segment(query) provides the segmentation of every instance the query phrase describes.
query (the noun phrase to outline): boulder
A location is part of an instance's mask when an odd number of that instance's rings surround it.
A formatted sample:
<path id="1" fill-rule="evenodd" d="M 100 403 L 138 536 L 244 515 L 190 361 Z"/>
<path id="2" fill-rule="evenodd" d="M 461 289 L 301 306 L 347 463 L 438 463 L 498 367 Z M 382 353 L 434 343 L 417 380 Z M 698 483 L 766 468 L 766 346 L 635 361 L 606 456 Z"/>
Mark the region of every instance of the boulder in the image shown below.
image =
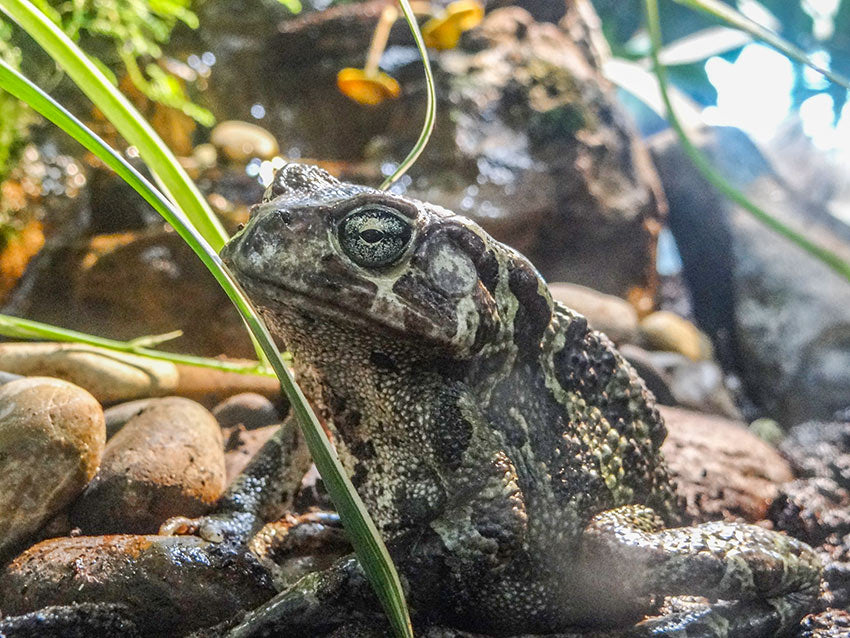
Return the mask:
<path id="1" fill-rule="evenodd" d="M 698 322 L 713 337 L 723 364 L 738 371 L 748 392 L 764 411 L 786 428 L 809 419 L 825 419 L 850 402 L 850 283 L 824 263 L 753 218 L 748 212 L 722 198 L 696 171 L 670 133 L 652 140 L 653 153 L 670 203 L 669 222 L 680 251 Z M 739 130 L 710 128 L 695 140 L 731 182 L 790 228 L 850 261 L 850 229 L 779 178 L 762 154 Z"/>
<path id="2" fill-rule="evenodd" d="M 33 377 L 9 382 L 0 387 L 0 474 L 0 561 L 39 530 L 51 518 L 75 499 L 96 472 L 104 449 L 105 431 L 103 412 L 97 401 L 84 389 L 58 379 Z"/>
<path id="3" fill-rule="evenodd" d="M 184 398 L 171 397 L 149 402 L 108 441 L 100 470 L 72 509 L 72 522 L 86 533 L 154 533 L 165 520 L 174 516 L 196 517 L 208 511 L 225 489 L 225 469 L 220 428 L 212 415 L 199 404 Z"/>

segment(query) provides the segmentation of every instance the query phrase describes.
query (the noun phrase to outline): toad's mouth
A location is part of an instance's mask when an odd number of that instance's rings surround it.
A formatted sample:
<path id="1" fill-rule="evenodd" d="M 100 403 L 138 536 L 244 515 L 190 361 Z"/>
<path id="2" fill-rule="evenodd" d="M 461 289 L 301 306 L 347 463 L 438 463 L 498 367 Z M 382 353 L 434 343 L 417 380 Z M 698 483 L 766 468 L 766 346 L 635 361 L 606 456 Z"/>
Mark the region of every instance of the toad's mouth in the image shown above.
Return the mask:
<path id="1" fill-rule="evenodd" d="M 316 315 L 327 320 L 368 331 L 374 335 L 377 327 L 386 334 L 389 339 L 409 342 L 424 341 L 430 347 L 451 349 L 453 345 L 434 336 L 419 334 L 414 335 L 402 324 L 391 321 L 391 314 L 370 312 L 371 304 L 335 303 L 324 296 L 284 285 L 279 282 L 239 270 L 230 264 L 231 270 L 249 298 L 264 314 L 285 313 L 297 313 L 315 318 Z M 426 317 L 420 317 L 420 326 L 427 323 Z"/>

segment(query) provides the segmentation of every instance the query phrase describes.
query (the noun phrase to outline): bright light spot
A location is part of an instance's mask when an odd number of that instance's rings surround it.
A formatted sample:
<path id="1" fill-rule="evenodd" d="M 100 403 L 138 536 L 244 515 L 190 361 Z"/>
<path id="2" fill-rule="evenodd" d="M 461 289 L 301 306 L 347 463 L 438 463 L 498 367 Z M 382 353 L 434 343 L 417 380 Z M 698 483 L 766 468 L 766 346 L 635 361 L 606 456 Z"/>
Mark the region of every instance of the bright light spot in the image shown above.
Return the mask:
<path id="1" fill-rule="evenodd" d="M 211 52 L 207 51 L 201 55 L 201 60 L 206 66 L 211 67 L 216 63 L 216 56 Z"/>
<path id="2" fill-rule="evenodd" d="M 833 124 L 834 110 L 834 100 L 829 94 L 821 93 L 805 100 L 800 107 L 800 117 L 802 121 L 804 133 L 809 136 L 816 147 L 822 150 L 828 150 L 835 147 L 835 128 Z"/>
<path id="3" fill-rule="evenodd" d="M 381 173 L 385 176 L 389 176 L 393 174 L 397 168 L 397 164 L 390 162 L 386 162 L 381 165 Z"/>
<path id="4" fill-rule="evenodd" d="M 261 119 L 266 115 L 266 110 L 264 106 L 260 104 L 254 104 L 250 110 L 251 115 L 256 119 Z"/>
<path id="5" fill-rule="evenodd" d="M 253 158 L 247 165 L 245 170 L 248 175 L 252 177 L 257 177 L 260 173 L 262 162 L 259 158 Z"/>
<path id="6" fill-rule="evenodd" d="M 664 227 L 659 234 L 657 241 L 657 256 L 656 261 L 658 273 L 663 276 L 670 276 L 678 274 L 682 269 L 683 265 L 678 248 L 672 233 L 667 227 Z"/>
<path id="7" fill-rule="evenodd" d="M 804 0 L 801 4 L 804 11 L 812 17 L 814 23 L 812 31 L 816 39 L 821 40 L 826 40 L 831 38 L 834 33 L 834 18 L 840 4 L 841 0 Z"/>
<path id="8" fill-rule="evenodd" d="M 807 87 L 813 90 L 823 90 L 827 88 L 829 84 L 829 80 L 820 72 L 807 65 L 803 69 L 803 78 Z M 823 50 L 813 52 L 810 56 L 813 62 L 826 69 L 830 69 L 831 57 L 829 53 Z"/>
<path id="9" fill-rule="evenodd" d="M 275 167 L 273 161 L 263 161 L 259 168 L 259 180 L 263 187 L 268 187 L 272 183 L 275 172 Z"/>
<path id="10" fill-rule="evenodd" d="M 713 57 L 708 60 L 705 67 L 708 77 L 718 94 L 717 107 L 706 109 L 704 116 L 714 124 L 739 127 L 757 140 L 765 140 L 772 137 L 780 123 L 786 118 L 792 105 L 792 94 L 794 76 L 792 64 L 785 56 L 763 45 L 752 44 L 745 47 L 735 62 L 731 63 L 721 57 Z"/>

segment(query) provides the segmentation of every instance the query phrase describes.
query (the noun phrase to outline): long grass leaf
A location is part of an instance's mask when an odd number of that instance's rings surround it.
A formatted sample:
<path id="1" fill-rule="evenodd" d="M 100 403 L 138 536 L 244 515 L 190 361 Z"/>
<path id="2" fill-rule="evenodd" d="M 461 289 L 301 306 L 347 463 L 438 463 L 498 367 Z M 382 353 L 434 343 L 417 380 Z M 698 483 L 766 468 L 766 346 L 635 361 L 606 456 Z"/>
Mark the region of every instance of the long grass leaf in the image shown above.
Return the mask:
<path id="1" fill-rule="evenodd" d="M 141 340 L 123 341 L 113 340 L 22 318 L 0 314 L 0 335 L 14 339 L 34 339 L 73 343 L 79 343 L 98 348 L 132 354 L 173 363 L 213 369 L 221 371 L 264 376 L 275 376 L 273 371 L 257 362 L 243 363 L 156 350 L 142 344 Z"/>
<path id="2" fill-rule="evenodd" d="M 712 15 L 725 23 L 748 33 L 755 38 L 778 50 L 791 58 L 816 70 L 832 81 L 850 90 L 850 80 L 818 63 L 801 49 L 782 38 L 774 32 L 760 25 L 731 7 L 717 0 L 672 0 L 679 4 Z"/>
<path id="3" fill-rule="evenodd" d="M 418 140 L 408 155 L 399 165 L 396 169 L 381 185 L 380 189 L 387 189 L 408 171 L 424 150 L 434 128 L 436 119 L 436 95 L 434 79 L 429 57 L 413 11 L 408 0 L 399 0 L 402 11 L 413 37 L 423 63 L 426 82 L 426 116 Z"/>

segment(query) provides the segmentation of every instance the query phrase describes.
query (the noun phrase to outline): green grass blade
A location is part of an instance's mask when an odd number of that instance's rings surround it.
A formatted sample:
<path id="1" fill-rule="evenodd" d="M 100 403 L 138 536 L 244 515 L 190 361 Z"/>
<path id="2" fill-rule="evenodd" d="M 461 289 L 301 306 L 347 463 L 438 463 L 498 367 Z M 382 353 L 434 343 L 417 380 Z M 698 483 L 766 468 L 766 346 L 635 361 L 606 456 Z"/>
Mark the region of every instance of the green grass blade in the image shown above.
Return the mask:
<path id="1" fill-rule="evenodd" d="M 414 13 L 407 0 L 399 0 L 402 11 L 413 37 L 423 63 L 426 82 L 427 101 L 426 106 L 426 115 L 420 135 L 416 143 L 408 155 L 399 165 L 396 169 L 381 185 L 380 189 L 387 189 L 408 171 L 422 153 L 433 131 L 436 117 L 436 101 L 435 84 L 429 57 Z"/>
<path id="2" fill-rule="evenodd" d="M 645 0 L 646 19 L 651 43 L 651 58 L 669 123 L 675 132 L 686 154 L 702 175 L 708 181 L 726 197 L 747 211 L 762 223 L 799 246 L 813 256 L 820 260 L 850 282 L 850 265 L 838 255 L 815 243 L 785 224 L 751 201 L 746 195 L 736 188 L 713 166 L 709 160 L 691 141 L 676 114 L 669 94 L 666 70 L 659 57 L 662 44 L 662 38 L 657 0 Z"/>
<path id="3" fill-rule="evenodd" d="M 297 417 L 309 449 L 334 504 L 338 511 L 363 568 L 374 588 L 398 636 L 413 638 L 407 607 L 397 572 L 382 540 L 363 503 L 347 476 L 324 431 L 284 362 L 270 334 L 241 287 L 225 267 L 217 253 L 181 212 L 119 155 L 59 104 L 11 67 L 0 61 L 0 86 L 26 103 L 73 137 L 125 180 L 168 221 L 197 254 L 237 308 L 269 361 Z"/>
<path id="4" fill-rule="evenodd" d="M 123 341 L 113 340 L 30 320 L 0 314 L 0 335 L 14 339 L 32 339 L 85 344 L 93 347 L 132 354 L 173 363 L 213 369 L 225 372 L 265 376 L 274 376 L 274 371 L 256 362 L 240 363 L 217 359 L 161 351 L 139 344 L 146 342 L 146 338 Z"/>
<path id="5" fill-rule="evenodd" d="M 228 239 L 226 232 L 180 164 L 154 130 L 92 60 L 53 22 L 28 0 L 0 0 L 0 10 L 27 32 L 73 80 L 129 143 L 137 147 L 141 157 L 161 181 L 170 196 L 212 246 L 218 251 Z"/>
<path id="6" fill-rule="evenodd" d="M 672 0 L 678 4 L 701 11 L 719 19 L 725 23 L 748 33 L 755 38 L 776 49 L 791 58 L 816 70 L 832 81 L 850 90 L 850 81 L 842 75 L 834 72 L 815 61 L 801 49 L 782 38 L 772 31 L 758 24 L 731 7 L 717 0 Z"/>

